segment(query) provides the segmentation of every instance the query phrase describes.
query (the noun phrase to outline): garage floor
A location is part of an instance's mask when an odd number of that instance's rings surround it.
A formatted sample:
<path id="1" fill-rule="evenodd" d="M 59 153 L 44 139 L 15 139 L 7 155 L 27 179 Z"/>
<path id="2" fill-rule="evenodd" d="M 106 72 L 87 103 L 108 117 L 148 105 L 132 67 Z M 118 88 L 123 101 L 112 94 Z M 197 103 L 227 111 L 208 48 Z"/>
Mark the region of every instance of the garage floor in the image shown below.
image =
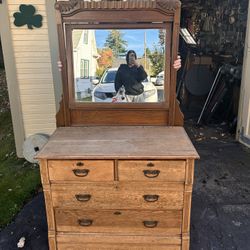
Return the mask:
<path id="1" fill-rule="evenodd" d="M 192 203 L 191 226 L 191 250 L 227 250 L 231 249 L 244 250 L 250 250 L 250 149 L 247 148 L 236 142 L 232 136 L 226 133 L 219 127 L 207 127 L 195 128 L 192 119 L 186 122 L 185 127 L 197 150 L 200 155 L 201 159 L 196 162 L 195 171 L 195 179 Z M 26 241 L 23 249 L 36 250 L 48 250 L 47 235 L 47 226 L 45 216 L 45 211 L 43 194 L 39 193 L 33 200 L 28 203 L 18 215 L 13 223 L 0 232 L 0 250 L 7 250 L 17 249 L 17 243 L 21 237 L 25 237 Z"/>

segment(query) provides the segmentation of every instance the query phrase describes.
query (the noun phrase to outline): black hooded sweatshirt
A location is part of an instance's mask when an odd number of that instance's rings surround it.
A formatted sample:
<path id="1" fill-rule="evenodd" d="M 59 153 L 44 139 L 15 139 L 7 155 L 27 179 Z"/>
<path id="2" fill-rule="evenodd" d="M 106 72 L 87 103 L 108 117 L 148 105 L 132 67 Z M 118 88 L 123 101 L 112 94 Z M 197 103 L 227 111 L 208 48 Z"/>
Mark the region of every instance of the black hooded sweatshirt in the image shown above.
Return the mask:
<path id="1" fill-rule="evenodd" d="M 122 86 L 123 85 L 124 86 L 126 95 L 139 95 L 143 93 L 144 89 L 142 82 L 143 81 L 147 78 L 147 74 L 142 66 L 136 67 L 138 66 L 134 66 L 130 67 L 126 64 L 121 64 L 117 72 L 115 79 L 115 87 L 116 93 Z"/>

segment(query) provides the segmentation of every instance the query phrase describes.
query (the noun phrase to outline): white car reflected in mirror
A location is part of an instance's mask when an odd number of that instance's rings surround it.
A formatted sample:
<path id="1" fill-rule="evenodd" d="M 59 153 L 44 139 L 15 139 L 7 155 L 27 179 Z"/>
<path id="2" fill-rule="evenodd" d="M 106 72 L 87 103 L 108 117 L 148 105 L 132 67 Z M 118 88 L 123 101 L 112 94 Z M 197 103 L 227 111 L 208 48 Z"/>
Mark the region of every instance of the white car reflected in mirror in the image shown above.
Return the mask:
<path id="1" fill-rule="evenodd" d="M 99 84 L 97 84 L 93 90 L 92 95 L 92 102 L 112 102 L 112 97 L 116 96 L 115 85 L 114 87 L 115 76 L 117 72 L 118 68 L 111 68 L 106 70 L 100 80 Z M 147 79 L 141 83 L 144 85 L 144 90 L 143 95 L 144 93 L 144 102 L 158 102 L 158 99 L 157 90 L 153 83 L 149 81 Z"/>

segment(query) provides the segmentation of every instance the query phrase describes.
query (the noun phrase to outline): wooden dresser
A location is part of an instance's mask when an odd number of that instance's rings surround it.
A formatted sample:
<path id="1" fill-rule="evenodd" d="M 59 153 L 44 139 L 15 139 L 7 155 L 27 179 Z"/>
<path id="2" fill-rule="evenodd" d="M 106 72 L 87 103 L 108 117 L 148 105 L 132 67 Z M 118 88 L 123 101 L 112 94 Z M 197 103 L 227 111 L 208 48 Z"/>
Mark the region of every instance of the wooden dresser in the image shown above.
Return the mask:
<path id="1" fill-rule="evenodd" d="M 183 127 L 149 126 L 124 126 L 118 127 L 106 126 L 94 127 L 72 127 L 58 128 L 49 141 L 37 156 L 39 160 L 46 205 L 50 249 L 67 250 L 103 249 L 110 250 L 162 250 L 189 249 L 189 236 L 191 201 L 194 169 L 194 160 L 199 158 Z"/>

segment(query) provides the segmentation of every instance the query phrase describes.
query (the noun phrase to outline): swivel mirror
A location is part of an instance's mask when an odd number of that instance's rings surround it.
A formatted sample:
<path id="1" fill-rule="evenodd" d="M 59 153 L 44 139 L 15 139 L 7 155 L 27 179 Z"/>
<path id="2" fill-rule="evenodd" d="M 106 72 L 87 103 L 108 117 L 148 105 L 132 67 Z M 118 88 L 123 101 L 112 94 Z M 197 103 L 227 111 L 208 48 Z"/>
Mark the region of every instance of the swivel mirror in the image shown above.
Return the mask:
<path id="1" fill-rule="evenodd" d="M 165 98 L 164 91 L 164 80 L 165 76 L 164 72 L 165 66 L 165 50 L 166 30 L 162 29 L 96 29 L 72 29 L 72 44 L 74 83 L 74 97 L 76 102 L 98 102 L 109 103 L 132 102 L 151 103 L 164 102 Z M 143 92 L 139 98 L 127 98 L 126 93 L 121 93 L 121 98 L 116 99 L 117 93 L 115 86 L 116 73 L 121 64 L 125 64 L 130 63 L 126 60 L 127 51 L 135 50 L 137 63 L 142 67 L 146 73 L 146 77 L 142 80 L 143 88 Z"/>
<path id="2" fill-rule="evenodd" d="M 110 1 L 89 1 L 72 0 L 67 2 L 60 2 L 56 3 L 60 54 L 60 59 L 63 65 L 62 77 L 63 81 L 63 97 L 57 117 L 58 126 L 105 125 L 182 125 L 183 118 L 177 103 L 175 94 L 176 78 L 176 72 L 171 65 L 177 56 L 179 21 L 179 1 L 170 0 Z M 129 51 L 133 51 L 134 59 L 129 63 Z M 132 71 L 133 77 L 129 77 L 128 71 Z"/>

